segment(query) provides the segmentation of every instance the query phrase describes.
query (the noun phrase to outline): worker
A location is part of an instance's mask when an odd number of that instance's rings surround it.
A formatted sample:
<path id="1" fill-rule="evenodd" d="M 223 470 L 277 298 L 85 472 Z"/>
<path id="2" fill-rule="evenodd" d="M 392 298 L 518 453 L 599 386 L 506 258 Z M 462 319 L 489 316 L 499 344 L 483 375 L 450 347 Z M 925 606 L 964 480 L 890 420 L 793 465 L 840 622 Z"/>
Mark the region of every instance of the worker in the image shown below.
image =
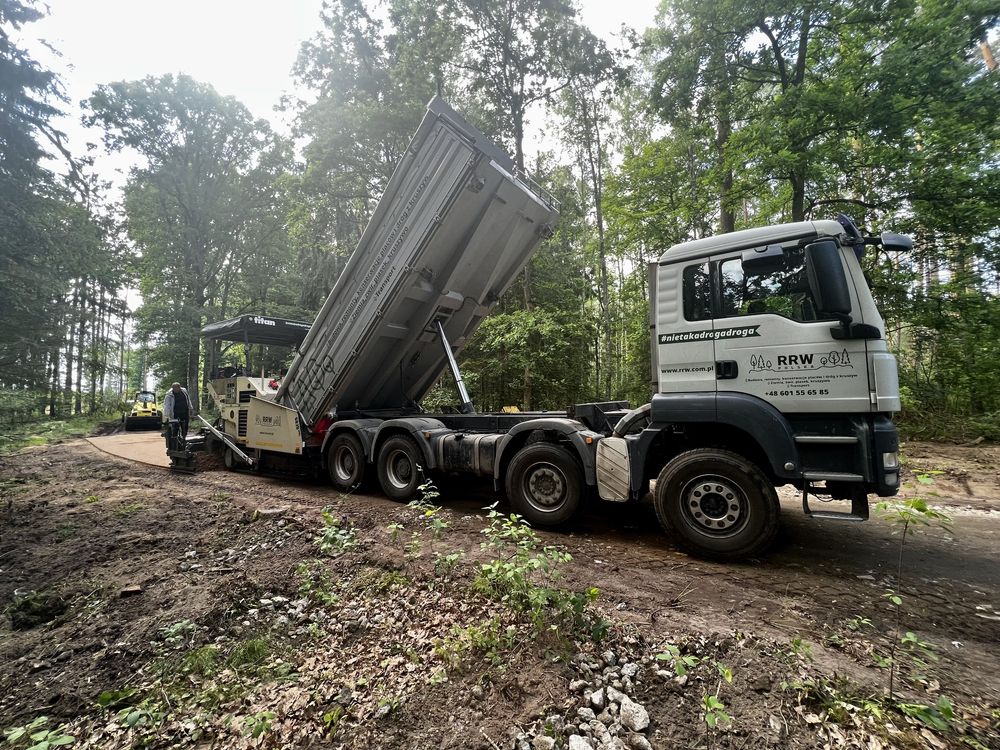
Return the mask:
<path id="1" fill-rule="evenodd" d="M 168 449 L 179 450 L 184 450 L 186 443 L 186 437 L 193 408 L 188 393 L 178 382 L 174 382 L 165 397 L 163 413 L 167 423 L 167 443 Z"/>

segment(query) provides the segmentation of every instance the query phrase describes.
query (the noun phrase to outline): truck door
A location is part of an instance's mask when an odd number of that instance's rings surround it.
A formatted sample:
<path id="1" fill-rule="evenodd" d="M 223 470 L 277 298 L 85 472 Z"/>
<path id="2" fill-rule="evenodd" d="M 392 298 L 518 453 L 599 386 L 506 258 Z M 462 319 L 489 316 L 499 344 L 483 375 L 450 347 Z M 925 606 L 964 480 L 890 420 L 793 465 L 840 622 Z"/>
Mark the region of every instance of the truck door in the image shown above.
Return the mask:
<path id="1" fill-rule="evenodd" d="M 657 389 L 659 393 L 712 393 L 716 391 L 714 346 L 712 325 L 713 309 L 713 296 L 709 262 L 704 257 L 686 262 L 675 262 L 659 265 L 655 299 L 657 348 L 655 357 L 657 369 Z"/>
<path id="2" fill-rule="evenodd" d="M 840 326 L 836 320 L 820 319 L 809 287 L 804 264 L 804 248 L 792 246 L 776 246 L 738 253 L 726 253 L 712 258 L 719 280 L 715 334 L 715 352 L 719 391 L 730 391 L 751 394 L 770 402 L 782 413 L 830 412 L 835 413 L 871 411 L 865 345 L 864 340 L 834 339 L 832 331 Z M 856 291 L 851 288 L 853 310 L 858 310 Z"/>

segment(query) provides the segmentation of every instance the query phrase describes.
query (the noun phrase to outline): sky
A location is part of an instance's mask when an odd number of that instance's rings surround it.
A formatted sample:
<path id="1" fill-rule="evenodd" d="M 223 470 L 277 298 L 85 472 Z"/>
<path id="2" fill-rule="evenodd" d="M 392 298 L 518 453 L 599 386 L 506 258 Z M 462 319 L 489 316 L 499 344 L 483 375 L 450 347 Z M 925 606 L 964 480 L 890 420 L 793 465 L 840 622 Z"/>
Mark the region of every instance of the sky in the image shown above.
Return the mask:
<path id="1" fill-rule="evenodd" d="M 290 124 L 285 116 L 273 111 L 283 94 L 293 92 L 291 73 L 301 43 L 317 33 L 322 0 L 157 0 L 42 0 L 49 10 L 49 16 L 24 28 L 19 40 L 42 64 L 59 71 L 68 99 L 67 114 L 56 123 L 67 135 L 71 151 L 82 155 L 88 141 L 97 142 L 100 133 L 86 131 L 79 122 L 79 102 L 87 98 L 98 84 L 182 72 L 211 85 L 222 94 L 237 97 L 257 116 L 268 119 L 277 130 L 288 133 Z M 592 31 L 610 41 L 623 24 L 642 29 L 652 24 L 658 0 L 580 0 L 582 20 Z M 104 177 L 120 184 L 135 156 L 97 156 L 96 170 Z M 41 39 L 60 52 L 61 58 L 54 57 L 43 45 Z"/>

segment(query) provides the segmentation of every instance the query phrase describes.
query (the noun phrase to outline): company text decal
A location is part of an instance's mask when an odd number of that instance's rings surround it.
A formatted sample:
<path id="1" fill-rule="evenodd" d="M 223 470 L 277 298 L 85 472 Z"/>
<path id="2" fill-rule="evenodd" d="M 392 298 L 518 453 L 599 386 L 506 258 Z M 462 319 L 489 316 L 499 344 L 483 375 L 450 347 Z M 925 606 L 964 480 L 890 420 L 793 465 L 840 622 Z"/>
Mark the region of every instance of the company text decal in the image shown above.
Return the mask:
<path id="1" fill-rule="evenodd" d="M 659 344 L 691 343 L 695 342 L 728 339 L 759 337 L 758 329 L 759 325 L 734 327 L 677 333 L 660 334 L 658 338 Z"/>
<path id="2" fill-rule="evenodd" d="M 759 354 L 752 355 L 750 359 L 750 372 L 760 372 L 764 371 L 779 372 L 789 372 L 830 368 L 851 368 L 852 364 L 846 348 L 840 351 L 831 351 L 826 354 L 817 356 L 811 353 L 784 355 L 776 355 L 774 360 Z"/>

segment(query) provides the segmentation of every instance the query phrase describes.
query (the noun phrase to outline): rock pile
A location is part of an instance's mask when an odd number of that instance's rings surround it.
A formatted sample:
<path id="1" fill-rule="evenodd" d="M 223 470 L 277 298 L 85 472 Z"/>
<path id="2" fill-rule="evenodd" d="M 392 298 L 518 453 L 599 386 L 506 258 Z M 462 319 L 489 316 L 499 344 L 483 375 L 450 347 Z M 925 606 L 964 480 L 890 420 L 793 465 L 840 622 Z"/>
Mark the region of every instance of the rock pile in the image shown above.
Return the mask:
<path id="1" fill-rule="evenodd" d="M 552 713 L 514 737 L 511 750 L 554 750 L 559 747 L 568 750 L 652 750 L 652 746 L 646 736 L 650 721 L 648 711 L 633 697 L 649 665 L 627 660 L 609 650 L 599 656 L 580 653 L 573 658 L 572 665 L 578 677 L 569 682 L 569 691 L 574 695 L 573 706 L 564 714 Z"/>

